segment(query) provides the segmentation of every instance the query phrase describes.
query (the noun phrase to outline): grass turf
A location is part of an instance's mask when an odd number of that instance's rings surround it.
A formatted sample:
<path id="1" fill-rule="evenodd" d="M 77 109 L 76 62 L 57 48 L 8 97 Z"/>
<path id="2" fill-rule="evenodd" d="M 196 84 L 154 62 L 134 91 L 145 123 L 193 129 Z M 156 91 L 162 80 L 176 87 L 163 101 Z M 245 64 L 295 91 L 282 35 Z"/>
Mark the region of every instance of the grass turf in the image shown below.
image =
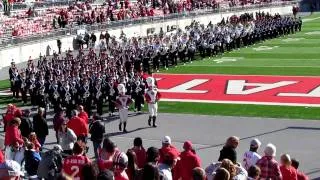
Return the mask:
<path id="1" fill-rule="evenodd" d="M 239 50 L 230 52 L 215 58 L 208 58 L 193 62 L 184 66 L 179 66 L 176 68 L 172 68 L 167 71 L 162 71 L 162 73 L 187 74 L 227 74 L 250 75 L 280 75 L 303 76 L 316 76 L 320 75 L 320 14 L 310 16 L 303 18 L 306 19 L 316 18 L 304 23 L 302 31 L 292 35 L 266 41 L 247 48 L 243 48 Z M 161 102 L 159 106 L 160 112 L 193 114 L 214 115 L 239 116 L 258 117 L 284 118 L 297 119 L 320 119 L 319 108 L 311 107 L 274 106 L 256 105 L 222 104 L 198 103 L 173 102 Z M 273 49 L 257 51 L 261 46 L 267 46 Z M 237 61 L 227 61 L 220 63 L 215 62 L 224 59 L 234 59 Z"/>

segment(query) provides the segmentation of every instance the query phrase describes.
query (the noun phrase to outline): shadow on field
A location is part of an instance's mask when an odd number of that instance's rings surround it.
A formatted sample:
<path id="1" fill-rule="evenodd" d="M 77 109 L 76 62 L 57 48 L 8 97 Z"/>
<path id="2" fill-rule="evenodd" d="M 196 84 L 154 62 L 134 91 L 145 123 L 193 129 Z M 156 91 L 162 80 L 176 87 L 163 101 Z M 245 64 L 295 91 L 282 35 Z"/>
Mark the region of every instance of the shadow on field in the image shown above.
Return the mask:
<path id="1" fill-rule="evenodd" d="M 266 135 L 275 133 L 286 130 L 291 130 L 289 129 L 296 130 L 320 130 L 320 128 L 310 127 L 293 126 L 289 126 L 289 127 L 279 129 L 271 131 L 258 134 L 254 135 L 241 138 L 239 139 L 241 140 L 245 140 L 255 138 L 257 137 Z M 218 147 L 225 145 L 225 143 L 219 143 L 221 144 L 216 144 L 204 147 L 197 148 L 197 150 L 201 150 L 206 149 Z M 318 169 L 317 172 L 320 172 L 320 169 Z M 316 172 L 311 172 L 314 173 Z"/>

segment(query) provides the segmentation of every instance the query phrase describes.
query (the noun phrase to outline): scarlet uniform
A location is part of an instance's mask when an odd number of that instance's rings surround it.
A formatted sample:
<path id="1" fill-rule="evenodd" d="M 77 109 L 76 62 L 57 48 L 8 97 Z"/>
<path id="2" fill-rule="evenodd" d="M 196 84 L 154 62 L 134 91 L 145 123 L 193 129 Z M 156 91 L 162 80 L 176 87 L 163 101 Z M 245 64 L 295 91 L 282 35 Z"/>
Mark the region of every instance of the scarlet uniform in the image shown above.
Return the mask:
<path id="1" fill-rule="evenodd" d="M 73 180 L 84 180 L 84 178 L 82 175 L 82 170 L 84 166 L 85 165 L 91 162 L 90 161 L 88 158 L 88 157 L 80 155 L 75 155 L 65 158 L 63 165 L 63 171 L 67 174 L 73 177 Z"/>

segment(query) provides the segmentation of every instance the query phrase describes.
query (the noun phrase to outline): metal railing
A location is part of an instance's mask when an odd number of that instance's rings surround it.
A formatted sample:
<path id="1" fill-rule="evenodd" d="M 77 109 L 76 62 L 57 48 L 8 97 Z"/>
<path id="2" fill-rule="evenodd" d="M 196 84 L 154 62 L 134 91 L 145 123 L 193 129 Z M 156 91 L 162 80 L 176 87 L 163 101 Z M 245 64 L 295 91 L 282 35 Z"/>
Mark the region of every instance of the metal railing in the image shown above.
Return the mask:
<path id="1" fill-rule="evenodd" d="M 144 17 L 137 19 L 133 19 L 107 22 L 107 23 L 87 25 L 83 26 L 86 30 L 90 32 L 99 31 L 104 31 L 117 28 L 139 24 L 147 23 L 164 22 L 170 20 L 184 18 L 193 18 L 204 15 L 221 13 L 226 12 L 232 12 L 243 11 L 251 9 L 260 9 L 262 8 L 286 6 L 295 4 L 299 1 L 291 1 L 289 2 L 282 2 L 263 4 L 247 6 L 233 7 L 228 8 L 224 9 L 204 9 L 187 12 L 181 13 L 170 14 L 156 17 Z M 6 48 L 29 42 L 36 41 L 45 41 L 45 39 L 56 38 L 59 36 L 76 36 L 77 32 L 80 28 L 80 26 L 76 26 L 74 27 L 69 27 L 55 30 L 50 32 L 39 34 L 18 37 L 14 37 L 10 36 L 0 38 L 0 49 Z"/>

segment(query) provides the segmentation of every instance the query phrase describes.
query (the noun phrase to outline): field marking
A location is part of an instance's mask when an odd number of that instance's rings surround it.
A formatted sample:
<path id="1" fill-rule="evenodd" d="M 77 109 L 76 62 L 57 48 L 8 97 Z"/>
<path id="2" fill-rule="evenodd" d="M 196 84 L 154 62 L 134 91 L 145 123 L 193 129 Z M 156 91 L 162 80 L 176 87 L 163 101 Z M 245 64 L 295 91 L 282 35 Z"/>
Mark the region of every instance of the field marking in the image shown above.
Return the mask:
<path id="1" fill-rule="evenodd" d="M 154 75 L 161 75 L 178 76 L 176 75 L 183 76 L 197 76 L 201 75 L 202 77 L 202 75 L 207 76 L 220 76 L 224 75 L 231 76 L 246 76 L 251 77 L 251 76 L 255 77 L 259 76 L 257 77 L 266 77 L 264 76 L 271 77 L 304 77 L 319 78 L 319 76 L 313 75 L 315 76 L 308 75 L 310 76 L 304 76 L 300 75 L 302 76 L 296 75 L 251 75 L 253 74 L 249 75 L 243 74 L 238 75 L 232 74 L 210 74 L 206 73 L 202 74 L 189 73 L 179 74 L 175 73 L 177 74 L 171 73 L 154 73 Z"/>
<path id="2" fill-rule="evenodd" d="M 217 63 L 217 64 L 227 62 L 235 62 L 241 59 L 245 59 L 242 57 L 223 57 L 221 58 L 212 60 Z"/>
<path id="3" fill-rule="evenodd" d="M 293 68 L 320 68 L 320 64 L 319 66 L 268 66 L 270 65 L 264 66 L 258 66 L 242 65 L 233 64 L 227 65 L 218 65 L 218 66 L 214 64 L 202 65 L 197 65 L 191 64 L 193 65 L 188 65 L 186 66 L 195 67 L 206 67 L 210 66 L 215 67 L 251 67 L 249 68 L 253 67 L 260 68 L 266 67 L 269 68 L 275 67 L 276 68 L 286 67 Z"/>
<path id="4" fill-rule="evenodd" d="M 281 40 L 284 42 L 288 42 L 286 43 L 291 42 L 296 42 L 306 39 L 304 38 L 289 38 Z"/>
<path id="5" fill-rule="evenodd" d="M 313 31 L 311 32 L 304 33 L 307 35 L 320 35 L 320 31 Z"/>
<path id="6" fill-rule="evenodd" d="M 255 105 L 262 105 L 275 106 L 273 105 L 282 106 L 291 106 L 308 107 L 320 107 L 320 104 L 308 104 L 302 103 L 304 104 L 298 103 L 287 103 L 265 102 L 247 101 L 232 101 L 214 100 L 203 100 L 185 99 L 172 99 L 162 98 L 161 101 L 172 102 L 186 102 L 203 103 L 207 103 L 224 104 L 238 104 Z"/>
<path id="7" fill-rule="evenodd" d="M 280 46 L 260 46 L 256 48 L 252 48 L 253 50 L 258 51 L 267 51 L 275 49 L 279 47 Z"/>
<path id="8" fill-rule="evenodd" d="M 312 21 L 319 19 L 320 19 L 320 17 L 315 17 L 317 18 L 312 18 L 302 19 L 303 22 L 307 22 Z"/>

